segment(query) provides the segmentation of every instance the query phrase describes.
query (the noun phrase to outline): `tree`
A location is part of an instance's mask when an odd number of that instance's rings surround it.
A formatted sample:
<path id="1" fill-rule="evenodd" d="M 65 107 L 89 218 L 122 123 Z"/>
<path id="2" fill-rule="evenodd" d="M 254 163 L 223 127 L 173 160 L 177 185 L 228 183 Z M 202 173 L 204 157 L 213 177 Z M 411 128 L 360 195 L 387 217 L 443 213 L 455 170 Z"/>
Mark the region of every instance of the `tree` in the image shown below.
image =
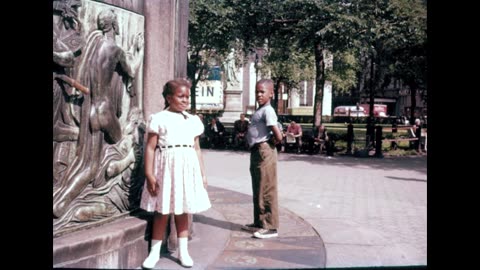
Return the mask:
<path id="1" fill-rule="evenodd" d="M 386 60 L 389 53 L 389 45 L 394 37 L 393 26 L 397 23 L 393 14 L 392 7 L 389 0 L 359 0 L 354 5 L 354 11 L 360 22 L 358 34 L 353 37 L 357 42 L 357 46 L 359 50 L 359 58 L 362 59 L 363 67 L 363 85 L 368 89 L 369 97 L 369 116 L 372 122 L 374 115 L 374 98 L 377 90 L 385 77 L 386 71 L 388 64 Z"/>
<path id="2" fill-rule="evenodd" d="M 333 69 L 330 71 L 327 70 L 326 75 L 326 79 L 332 82 L 333 87 L 337 93 L 349 93 L 350 90 L 358 84 L 358 78 L 357 74 L 360 69 L 359 59 L 357 58 L 354 49 L 349 50 L 336 52 L 333 56 Z"/>
<path id="3" fill-rule="evenodd" d="M 394 67 L 392 75 L 400 79 L 409 87 L 411 95 L 411 104 L 410 115 L 411 123 L 414 123 L 415 115 L 417 90 L 421 89 L 425 91 L 427 87 L 426 83 L 427 61 L 426 53 L 427 49 L 426 8 L 426 1 L 420 0 L 412 0 L 407 2 L 396 0 L 392 0 L 392 4 L 395 8 L 395 14 L 400 22 L 394 30 L 398 38 L 392 49 L 392 62 L 394 62 Z"/>
<path id="4" fill-rule="evenodd" d="M 275 84 L 274 93 L 275 91 L 273 106 L 276 112 L 278 110 L 279 90 L 280 85 L 283 84 L 288 89 L 297 88 L 300 82 L 306 80 L 311 80 L 314 78 L 313 55 L 307 51 L 300 50 L 294 45 L 289 45 L 285 42 L 281 42 L 281 40 L 276 40 L 277 37 L 272 36 L 269 48 L 269 52 L 264 59 L 263 69 L 268 69 L 271 73 L 271 77 Z"/>
<path id="5" fill-rule="evenodd" d="M 426 56 L 425 52 L 426 30 L 426 2 L 421 0 L 379 0 L 360 0 L 355 2 L 353 10 L 360 21 L 358 32 L 352 38 L 356 40 L 355 44 L 359 50 L 359 58 L 363 66 L 360 84 L 360 89 L 364 85 L 369 90 L 370 117 L 373 117 L 374 97 L 378 89 L 384 89 L 393 78 L 399 78 L 408 85 L 414 93 L 418 86 L 423 84 L 426 72 Z"/>
<path id="6" fill-rule="evenodd" d="M 204 78 L 207 74 L 212 62 L 223 62 L 224 57 L 236 39 L 240 25 L 243 21 L 238 19 L 238 15 L 231 0 L 191 0 L 189 3 L 190 10 L 188 36 L 189 46 L 188 52 L 189 56 L 187 67 L 187 72 L 188 76 L 192 82 L 191 95 L 191 112 L 196 114 L 196 104 L 195 91 L 198 81 Z"/>
<path id="7" fill-rule="evenodd" d="M 315 93 L 314 116 L 315 125 L 321 125 L 321 117 L 324 81 L 327 77 L 332 80 L 337 91 L 346 92 L 356 84 L 369 91 L 370 101 L 370 112 L 373 116 L 374 97 L 377 90 L 382 89 L 394 78 L 400 78 L 412 89 L 426 89 L 424 77 L 426 60 L 425 56 L 426 40 L 425 21 L 426 1 L 416 0 L 281 0 L 268 1 L 264 0 L 191 0 L 191 14 L 190 40 L 192 56 L 203 56 L 191 59 L 196 72 L 206 68 L 205 59 L 213 55 L 221 59 L 237 37 L 236 48 L 247 53 L 249 49 L 263 47 L 267 41 L 268 53 L 264 60 L 264 67 L 269 69 L 276 83 L 275 106 L 278 100 L 278 87 L 280 83 L 293 86 L 300 78 L 299 74 L 310 79 L 313 63 L 315 66 Z M 324 58 L 327 51 L 332 52 L 335 57 L 334 70 L 326 72 Z"/>
<path id="8" fill-rule="evenodd" d="M 325 69 L 324 56 L 327 51 L 336 51 L 351 46 L 350 31 L 354 31 L 353 25 L 357 24 L 355 17 L 349 12 L 350 6 L 349 1 L 318 0 L 255 1 L 249 0 L 248 4 L 250 8 L 245 18 L 248 31 L 244 31 L 242 37 L 246 47 L 256 45 L 260 40 L 268 39 L 270 47 L 278 46 L 277 43 L 282 43 L 281 47 L 286 53 L 295 51 L 300 54 L 313 55 L 315 70 L 315 79 L 316 85 L 314 111 L 314 119 L 316 127 L 321 124 L 321 116 L 324 84 L 325 80 Z M 270 63 L 284 61 L 286 57 L 275 57 L 271 56 Z M 282 64 L 278 64 L 278 70 L 282 71 Z"/>

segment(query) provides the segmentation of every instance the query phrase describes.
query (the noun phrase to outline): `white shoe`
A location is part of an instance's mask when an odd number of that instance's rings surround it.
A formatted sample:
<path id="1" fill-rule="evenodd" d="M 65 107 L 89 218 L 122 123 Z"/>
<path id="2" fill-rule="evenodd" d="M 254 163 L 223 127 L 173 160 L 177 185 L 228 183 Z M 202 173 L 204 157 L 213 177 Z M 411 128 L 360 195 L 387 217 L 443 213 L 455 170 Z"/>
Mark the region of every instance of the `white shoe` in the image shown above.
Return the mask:
<path id="1" fill-rule="evenodd" d="M 179 258 L 180 264 L 184 267 L 190 268 L 193 267 L 193 263 L 194 264 L 192 259 L 189 255 L 185 255 L 182 257 L 179 256 Z"/>
<path id="2" fill-rule="evenodd" d="M 182 266 L 185 267 L 189 268 L 193 266 L 193 261 L 189 254 L 188 249 L 188 237 L 179 237 L 178 240 L 178 258 Z"/>
<path id="3" fill-rule="evenodd" d="M 257 231 L 252 235 L 256 238 L 264 239 L 268 238 L 277 237 L 278 235 L 278 233 L 276 229 L 261 229 Z"/>
<path id="4" fill-rule="evenodd" d="M 156 265 L 160 258 L 159 256 L 149 255 L 144 261 L 142 265 L 142 267 L 147 269 L 151 269 Z"/>

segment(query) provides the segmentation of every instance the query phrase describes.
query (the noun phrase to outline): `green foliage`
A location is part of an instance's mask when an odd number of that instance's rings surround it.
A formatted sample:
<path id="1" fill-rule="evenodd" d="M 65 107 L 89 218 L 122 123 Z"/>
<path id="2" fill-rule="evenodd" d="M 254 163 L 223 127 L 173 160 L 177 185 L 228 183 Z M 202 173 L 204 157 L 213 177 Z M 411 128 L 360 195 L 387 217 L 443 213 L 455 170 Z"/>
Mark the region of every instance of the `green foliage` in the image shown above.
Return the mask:
<path id="1" fill-rule="evenodd" d="M 189 25 L 189 45 L 190 51 L 194 53 L 204 50 L 208 51 L 212 50 L 217 52 L 219 54 L 224 54 L 228 49 L 230 44 L 236 37 L 236 30 L 239 22 L 236 18 L 236 10 L 230 5 L 230 1 L 222 0 L 191 0 L 189 3 L 190 10 Z"/>
<path id="2" fill-rule="evenodd" d="M 353 51 L 354 50 L 345 50 L 347 51 L 335 52 L 333 58 L 333 70 L 329 71 L 328 69 L 326 72 L 326 79 L 332 82 L 333 89 L 335 94 L 339 94 L 348 93 L 352 87 L 356 86 L 358 81 L 357 74 L 360 68 L 360 64 Z"/>
<path id="3" fill-rule="evenodd" d="M 372 96 L 378 90 L 386 87 L 394 79 L 400 79 L 411 87 L 426 88 L 426 1 L 422 0 L 240 0 L 190 0 L 189 45 L 189 53 L 194 56 L 189 63 L 197 71 L 208 67 L 208 60 L 214 58 L 217 63 L 222 61 L 228 49 L 233 47 L 239 52 L 246 54 L 248 50 L 268 45 L 268 54 L 263 58 L 262 73 L 270 72 L 273 79 L 282 81 L 289 87 L 295 87 L 298 81 L 316 79 L 316 110 L 321 107 L 323 84 L 324 79 L 332 81 L 335 93 L 346 93 L 357 85 L 365 85 Z M 333 71 L 325 71 L 321 57 L 327 50 L 334 54 Z M 375 66 L 373 74 L 369 74 L 371 63 Z"/>
<path id="4" fill-rule="evenodd" d="M 427 42 L 426 5 L 424 1 L 418 0 L 402 1 L 396 0 L 392 0 L 395 14 L 399 21 L 398 25 L 394 28 L 395 34 L 398 38 L 398 42 L 392 45 L 392 52 L 391 57 L 394 64 L 394 75 L 405 81 L 409 86 L 414 87 L 426 88 L 426 68 L 427 64 L 426 53 Z"/>
<path id="5" fill-rule="evenodd" d="M 189 19 L 188 40 L 189 46 L 188 50 L 189 56 L 187 67 L 187 75 L 192 81 L 192 91 L 194 91 L 198 81 L 206 76 L 211 65 L 218 65 L 223 62 L 224 56 L 237 40 L 238 31 L 242 26 L 243 20 L 239 18 L 238 12 L 230 0 L 189 0 L 189 7 L 190 12 Z M 195 95 L 191 95 L 191 111 L 195 112 L 196 103 L 195 100 Z"/>
<path id="6" fill-rule="evenodd" d="M 271 77 L 276 80 L 280 80 L 285 84 L 287 88 L 296 88 L 301 81 L 308 80 L 312 80 L 314 77 L 314 58 L 312 54 L 308 52 L 298 50 L 295 46 L 271 46 L 268 55 L 264 58 L 263 65 L 263 69 L 268 69 L 271 73 Z M 273 43 L 280 45 L 286 43 Z"/>

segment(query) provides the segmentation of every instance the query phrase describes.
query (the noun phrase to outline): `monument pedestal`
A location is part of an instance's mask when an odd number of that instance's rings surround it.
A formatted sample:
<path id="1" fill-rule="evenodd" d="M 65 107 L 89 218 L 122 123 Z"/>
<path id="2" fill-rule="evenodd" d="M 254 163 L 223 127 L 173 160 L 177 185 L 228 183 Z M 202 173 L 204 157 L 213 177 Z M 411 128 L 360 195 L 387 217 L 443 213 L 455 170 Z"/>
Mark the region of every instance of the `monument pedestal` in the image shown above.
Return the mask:
<path id="1" fill-rule="evenodd" d="M 233 127 L 233 123 L 237 120 L 240 119 L 240 114 L 243 112 L 242 107 L 242 92 L 244 92 L 240 89 L 228 89 L 228 87 L 226 91 L 225 89 L 225 107 L 224 112 L 220 120 L 223 124 L 232 125 Z"/>
<path id="2" fill-rule="evenodd" d="M 146 238 L 147 221 L 136 217 L 128 216 L 108 224 L 58 237 L 53 239 L 53 268 L 60 268 L 107 268 L 130 269 L 139 267 L 148 254 L 148 242 Z"/>

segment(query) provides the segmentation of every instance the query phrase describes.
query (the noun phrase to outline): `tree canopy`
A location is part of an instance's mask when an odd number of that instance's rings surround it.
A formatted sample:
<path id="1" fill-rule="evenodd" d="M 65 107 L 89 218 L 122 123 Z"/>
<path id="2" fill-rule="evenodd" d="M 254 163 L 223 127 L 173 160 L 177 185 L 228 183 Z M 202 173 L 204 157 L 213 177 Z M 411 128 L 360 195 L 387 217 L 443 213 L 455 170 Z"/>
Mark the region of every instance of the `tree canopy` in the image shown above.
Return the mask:
<path id="1" fill-rule="evenodd" d="M 264 58 L 262 69 L 268 69 L 272 79 L 291 87 L 303 80 L 315 79 L 315 100 L 314 111 L 315 125 L 320 125 L 324 83 L 326 79 L 331 80 L 335 91 L 346 93 L 357 85 L 365 85 L 359 89 L 368 91 L 373 106 L 373 97 L 378 90 L 384 88 L 393 78 L 402 80 L 410 89 L 426 89 L 426 1 L 421 0 L 241 0 L 190 0 L 189 40 L 191 57 L 190 61 L 197 71 L 205 65 L 205 59 L 214 55 L 221 61 L 229 48 L 234 47 L 246 54 L 250 50 L 267 45 L 267 53 Z M 328 52 L 334 53 L 333 71 L 326 71 L 324 55 Z"/>

